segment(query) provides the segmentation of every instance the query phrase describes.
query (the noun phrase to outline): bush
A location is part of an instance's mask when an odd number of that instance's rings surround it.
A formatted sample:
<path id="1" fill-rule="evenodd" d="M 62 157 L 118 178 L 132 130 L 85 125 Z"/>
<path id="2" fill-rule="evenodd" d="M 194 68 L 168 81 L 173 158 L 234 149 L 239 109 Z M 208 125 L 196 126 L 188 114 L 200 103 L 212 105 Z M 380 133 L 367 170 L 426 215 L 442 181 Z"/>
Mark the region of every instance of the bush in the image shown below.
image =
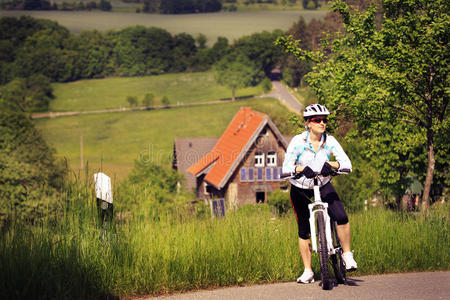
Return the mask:
<path id="1" fill-rule="evenodd" d="M 145 106 L 153 106 L 154 104 L 154 95 L 151 93 L 146 93 L 142 101 L 142 105 Z"/>
<path id="2" fill-rule="evenodd" d="M 127 96 L 126 100 L 129 104 L 130 107 L 137 106 L 138 103 L 137 98 L 138 97 L 132 96 Z"/>
<path id="3" fill-rule="evenodd" d="M 262 82 L 261 84 L 264 92 L 266 93 L 270 91 L 272 88 L 272 84 L 269 78 L 265 78 Z"/>
<path id="4" fill-rule="evenodd" d="M 281 190 L 276 190 L 274 191 L 268 195 L 268 204 L 276 209 L 279 215 L 283 215 L 289 211 L 292 205 L 291 206 L 290 196 L 288 192 Z"/>
<path id="5" fill-rule="evenodd" d="M 62 163 L 55 161 L 54 150 L 49 147 L 26 114 L 15 112 L 1 108 L 0 113 L 0 218 L 0 224 L 14 220 L 24 220 L 32 222 L 56 211 L 59 204 L 54 195 L 57 190 L 62 187 L 67 168 Z"/>

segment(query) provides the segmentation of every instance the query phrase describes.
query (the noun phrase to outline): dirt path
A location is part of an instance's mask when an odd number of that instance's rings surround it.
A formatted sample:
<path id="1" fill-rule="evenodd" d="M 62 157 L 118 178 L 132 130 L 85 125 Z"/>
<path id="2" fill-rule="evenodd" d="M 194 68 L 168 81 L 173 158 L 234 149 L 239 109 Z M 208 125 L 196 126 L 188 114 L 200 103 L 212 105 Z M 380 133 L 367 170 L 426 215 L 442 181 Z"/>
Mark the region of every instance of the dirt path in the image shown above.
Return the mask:
<path id="1" fill-rule="evenodd" d="M 49 118 L 53 118 L 60 117 L 81 115 L 88 114 L 93 114 L 112 113 L 134 111 L 152 110 L 159 109 L 165 109 L 179 107 L 189 107 L 202 105 L 215 104 L 227 102 L 232 101 L 227 99 L 225 100 L 219 100 L 204 102 L 198 102 L 186 104 L 173 104 L 164 106 L 152 107 L 143 106 L 137 107 L 124 107 L 113 109 L 94 110 L 84 111 L 59 112 L 55 112 L 33 113 L 32 115 L 32 119 Z"/>
<path id="2" fill-rule="evenodd" d="M 226 299 L 241 300 L 256 299 L 260 300 L 309 299 L 331 299 L 335 300 L 360 299 L 387 299 L 400 300 L 404 299 L 413 300 L 425 300 L 450 299 L 450 271 L 444 272 L 431 272 L 411 273 L 356 277 L 349 279 L 349 285 L 340 285 L 335 287 L 330 291 L 326 291 L 322 290 L 318 283 L 304 285 L 293 282 L 250 286 L 246 287 L 234 287 L 186 293 L 168 296 L 150 297 L 144 299 L 192 300 L 196 299 L 207 300 Z"/>

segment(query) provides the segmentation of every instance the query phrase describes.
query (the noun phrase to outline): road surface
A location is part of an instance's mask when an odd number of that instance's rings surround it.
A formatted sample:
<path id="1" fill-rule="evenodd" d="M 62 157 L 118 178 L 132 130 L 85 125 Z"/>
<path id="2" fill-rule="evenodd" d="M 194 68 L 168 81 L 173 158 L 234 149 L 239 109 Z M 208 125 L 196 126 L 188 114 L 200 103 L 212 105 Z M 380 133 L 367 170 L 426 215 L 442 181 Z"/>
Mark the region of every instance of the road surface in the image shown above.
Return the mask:
<path id="1" fill-rule="evenodd" d="M 357 299 L 387 299 L 400 300 L 404 299 L 413 300 L 425 300 L 450 299 L 450 271 L 444 272 L 427 272 L 395 274 L 355 277 L 349 279 L 349 285 L 340 285 L 335 287 L 330 291 L 326 291 L 322 290 L 318 283 L 308 284 L 298 284 L 294 282 L 237 287 L 223 288 L 212 290 L 205 290 L 167 296 L 145 298 L 145 299 L 178 300 L 211 300 L 224 299 L 243 300 L 256 299 L 260 300 L 309 299 L 328 299 L 332 300 Z"/>

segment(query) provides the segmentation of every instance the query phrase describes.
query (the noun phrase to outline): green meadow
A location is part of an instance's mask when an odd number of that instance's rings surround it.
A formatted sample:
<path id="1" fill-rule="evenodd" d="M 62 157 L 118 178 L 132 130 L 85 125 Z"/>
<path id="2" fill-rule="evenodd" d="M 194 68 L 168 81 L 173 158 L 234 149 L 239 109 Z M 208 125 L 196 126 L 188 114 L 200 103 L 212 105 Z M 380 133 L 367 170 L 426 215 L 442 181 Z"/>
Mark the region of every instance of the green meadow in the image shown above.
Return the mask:
<path id="1" fill-rule="evenodd" d="M 24 15 L 40 18 L 51 19 L 66 27 L 73 33 L 79 33 L 84 30 L 91 30 L 95 29 L 101 31 L 122 29 L 129 26 L 142 25 L 149 27 L 153 26 L 163 28 L 173 34 L 178 34 L 184 32 L 190 34 L 195 37 L 201 34 L 205 35 L 210 46 L 216 41 L 219 36 L 228 38 L 230 43 L 239 38 L 257 32 L 268 31 L 272 31 L 276 29 L 286 30 L 302 16 L 307 23 L 313 19 L 322 19 L 326 14 L 327 10 L 273 11 L 246 11 L 197 14 L 169 15 L 110 12 L 52 11 L 0 11 L 0 17 L 7 16 L 18 17 Z"/>
<path id="2" fill-rule="evenodd" d="M 162 165 L 171 165 L 174 137 L 219 137 L 241 106 L 249 106 L 256 110 L 269 114 L 285 134 L 290 134 L 290 124 L 285 124 L 289 116 L 288 110 L 275 99 L 250 99 L 239 101 L 189 107 L 181 107 L 143 111 L 98 114 L 35 120 L 36 125 L 42 132 L 48 143 L 55 148 L 59 157 L 65 157 L 74 171 L 80 167 L 80 139 L 82 135 L 84 160 L 94 172 L 100 168 L 112 177 L 122 178 L 127 175 L 134 165 L 134 160 L 143 159 Z"/>
<path id="3" fill-rule="evenodd" d="M 158 105 L 164 96 L 168 97 L 171 104 L 186 104 L 225 99 L 231 99 L 231 89 L 217 84 L 215 80 L 213 72 L 200 72 L 198 73 L 186 73 L 139 77 L 117 77 L 102 79 L 83 80 L 67 83 L 53 83 L 55 99 L 50 103 L 50 111 L 83 111 L 127 107 L 129 104 L 126 99 L 129 96 L 136 97 L 139 105 L 142 105 L 142 100 L 145 94 L 152 93 L 155 97 L 155 104 Z M 257 86 L 237 90 L 237 97 L 246 97 L 263 94 L 263 90 L 261 86 Z"/>

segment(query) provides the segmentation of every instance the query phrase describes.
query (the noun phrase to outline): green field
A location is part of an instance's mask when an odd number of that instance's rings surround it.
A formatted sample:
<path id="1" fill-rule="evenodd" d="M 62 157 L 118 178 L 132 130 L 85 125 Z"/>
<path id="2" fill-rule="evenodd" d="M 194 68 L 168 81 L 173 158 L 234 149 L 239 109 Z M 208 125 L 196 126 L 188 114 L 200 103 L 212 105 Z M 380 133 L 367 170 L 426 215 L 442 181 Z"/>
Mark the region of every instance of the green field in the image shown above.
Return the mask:
<path id="1" fill-rule="evenodd" d="M 217 39 L 217 37 L 222 36 L 228 38 L 230 43 L 239 38 L 256 32 L 269 31 L 276 29 L 286 30 L 302 16 L 308 23 L 312 18 L 321 19 L 326 15 L 327 11 L 322 10 L 316 11 L 248 11 L 229 13 L 224 12 L 200 14 L 170 15 L 146 14 L 107 12 L 87 12 L 45 11 L 0 11 L 0 17 L 5 16 L 15 16 L 28 15 L 37 18 L 44 18 L 53 20 L 66 27 L 73 33 L 79 33 L 83 30 L 89 30 L 96 29 L 102 31 L 113 29 L 119 29 L 130 26 L 136 25 L 153 26 L 163 28 L 173 34 L 185 32 L 195 37 L 200 33 L 205 35 L 208 40 L 208 45 L 212 45 Z"/>
<path id="2" fill-rule="evenodd" d="M 177 215 L 166 219 L 162 213 L 160 222 L 148 217 L 148 208 L 144 207 L 134 212 L 130 221 L 116 225 L 114 234 L 108 234 L 106 240 L 101 239 L 102 233 L 95 224 L 94 200 L 91 195 L 92 186 L 83 187 L 77 184 L 78 189 L 71 191 L 65 215 L 33 227 L 15 223 L 6 231 L 0 232 L 0 293 L 6 299 L 114 299 L 121 296 L 132 299 L 151 294 L 155 295 L 201 289 L 285 281 L 293 282 L 303 269 L 298 252 L 297 239 L 297 227 L 294 214 L 290 212 L 286 217 L 277 218 L 272 214 L 268 205 L 257 205 L 247 206 L 235 212 L 229 211 L 226 218 L 182 218 Z M 441 270 L 450 270 L 449 235 L 448 204 L 440 211 L 431 211 L 427 217 L 401 214 L 380 208 L 349 215 L 352 225 L 352 243 L 359 269 L 351 277 L 360 275 Z M 115 193 L 115 199 L 142 202 L 145 195 Z M 317 255 L 313 255 L 313 267 L 316 279 L 320 279 Z"/>
<path id="3" fill-rule="evenodd" d="M 133 96 L 137 97 L 140 106 L 143 98 L 146 93 L 153 93 L 157 101 L 167 95 L 171 104 L 186 104 L 197 102 L 211 101 L 231 98 L 231 90 L 223 86 L 217 85 L 212 72 L 204 72 L 200 73 L 175 74 L 141 77 L 127 77 L 87 80 L 82 80 L 69 83 L 57 83 L 53 84 L 55 99 L 51 101 L 50 111 L 81 111 L 124 107 L 129 105 L 126 100 L 127 96 Z M 241 97 L 258 95 L 263 93 L 262 87 L 250 87 L 237 91 L 237 96 Z"/>
<path id="4" fill-rule="evenodd" d="M 109 175 L 120 179 L 127 175 L 134 165 L 134 160 L 139 158 L 151 161 L 158 164 L 169 165 L 172 158 L 174 137 L 219 137 L 240 107 L 249 106 L 266 113 L 281 123 L 287 122 L 289 111 L 276 100 L 272 99 L 251 99 L 243 101 L 230 102 L 218 104 L 134 112 L 127 112 L 77 116 L 35 120 L 37 127 L 42 131 L 45 138 L 50 145 L 56 148 L 58 157 L 67 157 L 70 166 L 75 170 L 80 167 L 80 135 L 83 135 L 84 160 L 89 162 L 89 168 L 95 172 L 101 167 Z"/>

